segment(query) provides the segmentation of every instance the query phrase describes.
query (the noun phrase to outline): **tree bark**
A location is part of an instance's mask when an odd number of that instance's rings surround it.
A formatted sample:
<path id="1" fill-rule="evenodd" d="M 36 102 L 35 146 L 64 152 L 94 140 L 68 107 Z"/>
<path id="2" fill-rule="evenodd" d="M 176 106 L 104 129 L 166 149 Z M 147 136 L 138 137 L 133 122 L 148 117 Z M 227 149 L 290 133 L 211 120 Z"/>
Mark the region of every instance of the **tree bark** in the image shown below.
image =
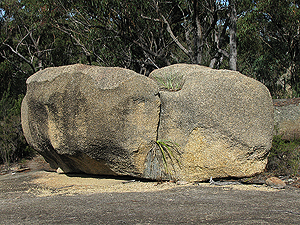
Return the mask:
<path id="1" fill-rule="evenodd" d="M 236 71 L 237 69 L 237 40 L 236 36 L 237 28 L 236 22 L 237 23 L 236 1 L 237 0 L 229 0 L 230 7 L 230 11 L 229 15 L 230 19 L 229 31 L 230 35 L 230 47 L 229 64 L 229 68 Z"/>
<path id="2" fill-rule="evenodd" d="M 202 30 L 199 18 L 199 3 L 198 1 L 194 1 L 194 16 L 193 20 L 194 26 L 194 56 L 192 62 L 192 63 L 201 65 L 202 61 L 202 49 L 203 43 Z"/>

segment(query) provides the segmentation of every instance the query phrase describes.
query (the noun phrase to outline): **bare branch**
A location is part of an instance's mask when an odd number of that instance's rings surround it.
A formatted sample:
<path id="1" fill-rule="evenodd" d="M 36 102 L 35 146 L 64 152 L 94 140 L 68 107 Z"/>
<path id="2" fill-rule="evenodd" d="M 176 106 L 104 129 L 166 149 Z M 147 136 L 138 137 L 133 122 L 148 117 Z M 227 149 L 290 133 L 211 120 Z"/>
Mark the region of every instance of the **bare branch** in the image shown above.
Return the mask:
<path id="1" fill-rule="evenodd" d="M 20 72 L 26 74 L 28 74 L 24 71 L 18 66 L 10 60 L 9 59 L 8 57 L 7 59 L 7 55 L 6 57 L 4 50 L 2 54 L 2 52 L 0 52 L 1 57 L 5 59 L 12 65 Z"/>
<path id="2" fill-rule="evenodd" d="M 159 19 L 155 19 L 150 17 L 147 17 L 141 14 L 141 16 L 144 20 L 145 19 L 157 22 L 163 22 Z"/>
<path id="3" fill-rule="evenodd" d="M 192 29 L 191 28 L 188 24 L 186 18 L 186 16 L 183 10 L 180 6 L 179 4 L 178 6 L 179 8 L 182 13 L 184 22 L 185 36 L 186 42 L 187 40 L 187 44 L 189 47 L 189 52 L 193 51 L 191 49 L 191 41 L 189 36 Z"/>
<path id="4" fill-rule="evenodd" d="M 28 31 L 28 33 L 21 39 L 16 47 L 16 51 L 18 51 L 18 48 L 22 43 L 28 35 L 31 35 L 29 34 L 33 31 Z"/>
<path id="5" fill-rule="evenodd" d="M 156 10 L 159 14 L 163 21 L 166 25 L 167 26 L 167 30 L 173 40 L 178 46 L 186 55 L 190 56 L 190 52 L 182 45 L 174 34 L 169 23 L 159 10 L 158 3 L 155 2 L 155 0 L 153 0 L 154 4 L 155 4 Z"/>
<path id="6" fill-rule="evenodd" d="M 229 53 L 222 49 L 219 49 L 218 52 L 222 53 L 225 57 L 229 58 Z"/>
<path id="7" fill-rule="evenodd" d="M 147 59 L 148 60 L 158 69 L 160 68 L 153 62 L 153 61 L 149 56 Z"/>
<path id="8" fill-rule="evenodd" d="M 29 64 L 29 65 L 32 69 L 35 74 L 36 71 L 32 63 L 32 62 L 27 59 L 16 50 L 13 49 L 12 46 L 9 45 L 5 43 L 2 44 L 10 48 L 10 50 L 18 56 L 28 64 Z"/>

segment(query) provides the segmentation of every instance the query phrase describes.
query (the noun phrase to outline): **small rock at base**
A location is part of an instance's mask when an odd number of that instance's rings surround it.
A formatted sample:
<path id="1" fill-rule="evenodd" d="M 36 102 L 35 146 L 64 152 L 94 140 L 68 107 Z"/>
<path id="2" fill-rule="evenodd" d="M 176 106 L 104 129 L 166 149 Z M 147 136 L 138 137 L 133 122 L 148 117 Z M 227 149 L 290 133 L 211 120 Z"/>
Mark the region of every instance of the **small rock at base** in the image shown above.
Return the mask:
<path id="1" fill-rule="evenodd" d="M 58 174 L 64 174 L 64 171 L 59 167 L 56 171 Z"/>
<path id="2" fill-rule="evenodd" d="M 176 184 L 179 185 L 186 185 L 190 182 L 184 181 L 177 181 Z"/>
<path id="3" fill-rule="evenodd" d="M 282 189 L 285 188 L 286 185 L 285 182 L 280 179 L 276 177 L 271 177 L 266 180 L 266 184 L 271 187 L 274 188 Z"/>

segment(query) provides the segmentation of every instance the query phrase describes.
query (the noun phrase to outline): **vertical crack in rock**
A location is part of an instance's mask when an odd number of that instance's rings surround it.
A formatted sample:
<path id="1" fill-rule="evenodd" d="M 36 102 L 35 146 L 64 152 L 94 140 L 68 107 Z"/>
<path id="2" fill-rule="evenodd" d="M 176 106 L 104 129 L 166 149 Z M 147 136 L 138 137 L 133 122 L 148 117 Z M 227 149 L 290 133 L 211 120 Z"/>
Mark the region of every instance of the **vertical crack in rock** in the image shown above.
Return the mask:
<path id="1" fill-rule="evenodd" d="M 159 115 L 157 127 L 156 134 L 156 140 L 155 141 L 159 140 L 158 139 L 159 134 L 159 130 L 161 121 L 162 105 L 160 94 L 160 92 L 158 92 L 157 95 L 159 98 L 161 103 L 159 107 Z"/>
<path id="2" fill-rule="evenodd" d="M 146 156 L 145 161 L 145 167 L 143 175 L 145 176 L 145 178 L 156 180 L 161 180 L 166 179 L 167 174 L 165 173 L 163 164 L 162 159 L 161 153 L 157 144 L 158 139 L 159 135 L 159 130 L 161 121 L 162 105 L 163 104 L 160 104 L 159 109 L 159 115 L 157 127 L 156 132 L 156 139 L 149 144 L 151 144 L 151 148 Z M 161 103 L 160 92 L 159 92 L 155 95 L 159 97 Z"/>

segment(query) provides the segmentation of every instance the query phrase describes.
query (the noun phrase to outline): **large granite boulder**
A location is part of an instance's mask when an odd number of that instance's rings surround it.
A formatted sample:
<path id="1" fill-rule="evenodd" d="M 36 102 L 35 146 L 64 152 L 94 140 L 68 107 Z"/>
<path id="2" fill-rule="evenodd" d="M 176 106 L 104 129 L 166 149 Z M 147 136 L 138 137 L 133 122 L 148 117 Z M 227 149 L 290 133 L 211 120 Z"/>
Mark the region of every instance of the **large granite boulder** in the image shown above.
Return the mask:
<path id="1" fill-rule="evenodd" d="M 67 173 L 75 173 L 82 172 L 92 174 L 127 175 L 144 178 L 159 179 L 168 179 L 173 178 L 178 180 L 197 181 L 220 177 L 243 177 L 252 175 L 263 171 L 267 162 L 268 152 L 271 146 L 273 127 L 273 104 L 267 88 L 259 82 L 234 71 L 216 70 L 196 65 L 178 64 L 153 71 L 148 78 L 129 70 L 118 68 L 105 68 L 93 66 L 77 65 L 46 69 L 35 74 L 27 80 L 27 92 L 22 104 L 22 124 L 26 140 L 55 168 L 60 168 Z"/>
<path id="2" fill-rule="evenodd" d="M 147 146 L 156 140 L 160 109 L 160 102 L 157 85 L 154 81 L 129 70 L 118 68 L 110 68 L 82 65 L 72 65 L 55 68 L 49 68 L 36 73 L 27 80 L 27 92 L 22 104 L 22 124 L 25 136 L 29 144 L 33 146 L 54 168 L 60 168 L 67 173 L 75 173 L 82 172 L 90 174 L 98 174 L 142 176 L 144 168 L 144 160 L 148 152 Z"/>
<path id="3" fill-rule="evenodd" d="M 177 83 L 183 84 L 179 91 L 173 92 L 160 90 L 161 108 L 160 122 L 158 133 L 158 139 L 168 139 L 176 141 L 182 148 L 182 168 L 179 177 L 188 180 L 201 180 L 213 177 L 238 177 L 249 176 L 263 171 L 267 162 L 267 156 L 272 142 L 273 120 L 273 103 L 268 89 L 261 83 L 234 71 L 224 70 L 215 70 L 202 66 L 179 64 L 155 70 L 149 76 L 163 84 L 161 88 L 173 80 Z M 177 77 L 182 80 L 180 83 Z"/>

